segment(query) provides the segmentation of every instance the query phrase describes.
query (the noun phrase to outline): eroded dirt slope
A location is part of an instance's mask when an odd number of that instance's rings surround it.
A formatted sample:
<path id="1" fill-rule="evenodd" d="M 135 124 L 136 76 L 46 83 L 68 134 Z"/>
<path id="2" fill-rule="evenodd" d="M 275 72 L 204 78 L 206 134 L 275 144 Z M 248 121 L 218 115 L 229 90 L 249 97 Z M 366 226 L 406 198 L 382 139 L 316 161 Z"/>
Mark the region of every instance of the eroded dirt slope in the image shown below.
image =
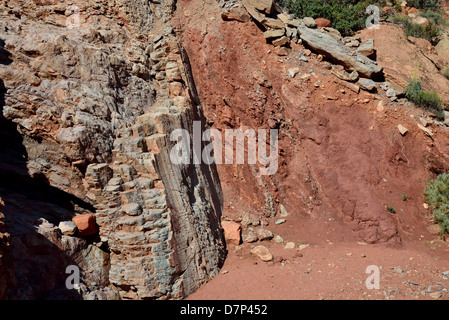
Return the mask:
<path id="1" fill-rule="evenodd" d="M 398 297 L 418 292 L 413 296 L 422 297 L 417 289 L 400 288 L 407 277 L 425 277 L 419 281 L 430 285 L 442 280 L 441 273 L 447 265 L 447 243 L 436 240 L 437 236 L 431 232 L 430 212 L 423 207 L 423 190 L 428 179 L 448 169 L 448 139 L 446 127 L 430 124 L 431 138 L 418 127 L 424 113 L 403 100 L 391 102 L 381 89 L 376 93 L 361 92 L 357 94 L 341 84 L 330 72 L 331 65 L 301 45 L 292 44 L 292 53 L 287 56 L 278 56 L 264 38 L 261 30 L 252 22 L 223 21 L 217 1 L 179 1 L 175 18 L 178 24 L 177 30 L 191 58 L 192 69 L 208 122 L 213 128 L 279 128 L 279 171 L 274 176 L 260 177 L 253 166 L 218 165 L 218 169 L 225 197 L 225 218 L 239 221 L 245 211 L 259 216 L 271 231 L 296 244 L 310 244 L 307 249 L 287 251 L 280 243 L 266 242 L 275 257 L 275 262 L 268 265 L 260 262 L 249 254 L 252 244 L 245 243 L 234 250 L 232 246 L 224 268 L 228 271 L 200 289 L 192 298 L 317 298 L 328 290 L 336 298 L 363 298 L 366 288 L 359 283 L 366 278 L 365 269 L 369 264 L 383 265 L 385 270 L 399 265 L 416 270 L 399 274 L 399 278 L 391 280 L 393 289 L 401 291 Z M 274 225 L 278 218 L 279 204 L 283 204 L 289 213 L 286 224 Z M 316 265 L 320 271 L 310 282 L 304 283 L 311 273 L 306 270 Z M 339 273 L 338 280 L 329 282 L 322 274 Z M 297 291 L 284 289 L 291 281 L 304 289 Z M 396 127 L 400 124 L 409 130 L 403 137 Z M 299 74 L 291 78 L 288 71 L 296 66 Z M 394 206 L 396 213 L 389 213 L 387 206 Z M 355 290 L 341 290 L 346 284 Z M 218 286 L 225 288 L 218 293 L 213 289 Z M 405 192 L 408 200 L 401 199 Z M 308 61 L 300 61 L 303 55 Z M 362 260 L 362 254 L 370 258 Z M 428 274 L 427 269 L 436 271 Z"/>

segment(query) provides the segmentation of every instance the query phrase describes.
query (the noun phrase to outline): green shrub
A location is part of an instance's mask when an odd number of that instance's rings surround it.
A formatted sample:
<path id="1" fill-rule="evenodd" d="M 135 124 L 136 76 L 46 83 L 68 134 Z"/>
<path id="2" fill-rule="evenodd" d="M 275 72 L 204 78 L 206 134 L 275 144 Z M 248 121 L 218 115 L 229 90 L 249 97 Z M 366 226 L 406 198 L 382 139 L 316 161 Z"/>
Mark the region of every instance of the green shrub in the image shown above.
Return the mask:
<path id="1" fill-rule="evenodd" d="M 300 18 L 308 17 L 319 18 L 324 18 L 331 21 L 331 26 L 340 31 L 343 36 L 351 35 L 355 32 L 366 27 L 365 23 L 368 16 L 365 12 L 366 8 L 371 4 L 376 4 L 381 8 L 386 2 L 382 0 L 331 0 L 276 0 L 282 5 L 291 13 Z"/>
<path id="2" fill-rule="evenodd" d="M 410 80 L 405 90 L 406 97 L 410 100 L 414 102 L 417 106 L 430 111 L 434 112 L 438 119 L 444 120 L 443 106 L 443 102 L 441 98 L 436 93 L 422 90 L 422 86 L 420 82 L 417 78 L 413 78 L 415 79 Z"/>
<path id="3" fill-rule="evenodd" d="M 440 11 L 442 8 L 442 4 L 443 0 L 407 0 L 407 6 L 409 7 L 413 7 L 419 9 L 427 10 Z"/>
<path id="4" fill-rule="evenodd" d="M 432 24 L 436 26 L 440 26 L 444 27 L 448 24 L 446 20 L 442 14 L 441 13 L 430 10 L 428 10 L 423 13 L 419 13 L 418 16 L 420 16 L 424 17 L 429 20 Z"/>
<path id="5" fill-rule="evenodd" d="M 402 196 L 402 201 L 406 201 L 407 200 L 407 196 L 405 191 Z"/>
<path id="6" fill-rule="evenodd" d="M 427 185 L 424 190 L 424 195 L 433 213 L 435 221 L 439 224 L 440 228 L 440 234 L 443 235 L 449 232 L 449 174 L 444 173 L 439 175 L 436 179 L 430 180 L 427 181 Z"/>
<path id="7" fill-rule="evenodd" d="M 434 45 L 439 41 L 438 37 L 439 37 L 441 31 L 440 27 L 435 25 L 430 19 L 428 24 L 425 26 L 418 25 L 412 23 L 412 20 L 408 17 L 401 15 L 397 15 L 392 18 L 392 22 L 400 24 L 403 26 L 404 34 L 407 37 L 411 36 L 417 38 L 422 38 L 427 40 Z"/>

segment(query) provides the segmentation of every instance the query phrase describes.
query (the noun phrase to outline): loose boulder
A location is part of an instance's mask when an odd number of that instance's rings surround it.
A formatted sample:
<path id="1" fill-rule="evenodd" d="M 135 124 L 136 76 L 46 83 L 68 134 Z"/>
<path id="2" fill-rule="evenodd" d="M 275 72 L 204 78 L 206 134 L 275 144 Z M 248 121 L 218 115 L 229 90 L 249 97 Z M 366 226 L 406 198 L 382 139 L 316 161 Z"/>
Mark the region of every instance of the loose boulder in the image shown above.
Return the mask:
<path id="1" fill-rule="evenodd" d="M 232 221 L 222 221 L 222 227 L 224 231 L 224 236 L 227 244 L 238 245 L 240 244 L 241 240 L 241 228 L 240 224 L 237 223 Z"/>
<path id="2" fill-rule="evenodd" d="M 283 37 L 285 33 L 285 29 L 276 29 L 274 30 L 269 30 L 265 32 L 264 33 L 264 38 L 269 40 L 270 39 Z"/>
<path id="3" fill-rule="evenodd" d="M 369 79 L 359 79 L 359 81 L 357 83 L 360 87 L 361 88 L 367 91 L 369 91 L 371 92 L 376 90 L 377 89 L 376 84 L 375 82 Z"/>
<path id="4" fill-rule="evenodd" d="M 72 221 L 76 226 L 78 230 L 78 235 L 81 236 L 88 236 L 96 234 L 98 231 L 98 226 L 96 222 L 95 215 L 93 214 L 82 214 L 84 215 L 79 215 L 72 218 Z"/>
<path id="5" fill-rule="evenodd" d="M 58 228 L 61 230 L 62 234 L 66 235 L 71 236 L 75 235 L 77 231 L 77 227 L 75 223 L 71 221 L 63 221 L 59 223 Z"/>
<path id="6" fill-rule="evenodd" d="M 244 9 L 240 7 L 241 8 L 232 8 L 226 11 L 221 14 L 222 19 L 226 21 L 231 21 L 233 20 L 241 22 L 249 22 L 251 18 L 248 14 Z"/>
<path id="7" fill-rule="evenodd" d="M 315 20 L 316 26 L 319 27 L 329 27 L 331 25 L 331 21 L 327 19 L 322 18 L 318 18 L 316 19 Z"/>
<path id="8" fill-rule="evenodd" d="M 265 262 L 271 261 L 273 260 L 273 256 L 269 250 L 264 246 L 260 246 L 262 245 L 254 247 L 251 251 L 251 253 L 255 255 Z"/>
<path id="9" fill-rule="evenodd" d="M 317 24 L 313 18 L 309 17 L 305 17 L 303 20 L 304 23 L 306 27 L 311 28 L 316 28 L 317 26 Z"/>

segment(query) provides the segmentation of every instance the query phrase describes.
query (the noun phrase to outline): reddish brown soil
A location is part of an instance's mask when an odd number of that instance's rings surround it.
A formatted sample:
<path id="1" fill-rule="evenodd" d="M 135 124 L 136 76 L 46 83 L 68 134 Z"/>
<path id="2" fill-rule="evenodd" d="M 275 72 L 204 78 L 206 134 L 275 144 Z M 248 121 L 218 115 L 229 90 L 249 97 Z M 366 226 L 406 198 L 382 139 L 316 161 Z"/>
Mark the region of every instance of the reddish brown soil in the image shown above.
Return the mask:
<path id="1" fill-rule="evenodd" d="M 434 227 L 430 221 L 431 213 L 423 208 L 423 190 L 427 180 L 448 169 L 448 133 L 441 127 L 430 125 L 434 137 L 427 136 L 416 126 L 423 111 L 396 102 L 392 104 L 382 91 L 375 94 L 364 92 L 357 94 L 341 85 L 330 73 L 328 62 L 320 61 L 314 53 L 308 56 L 309 62 L 298 62 L 305 47 L 294 44 L 292 53 L 286 57 L 277 56 L 272 45 L 266 43 L 261 30 L 253 22 L 222 21 L 216 1 L 178 1 L 175 23 L 189 57 L 206 118 L 214 128 L 280 128 L 280 155 L 278 174 L 261 178 L 254 166 L 220 165 L 218 169 L 224 193 L 225 207 L 223 218 L 238 221 L 244 211 L 264 218 L 268 229 L 284 238 L 284 244 L 277 244 L 272 241 L 262 243 L 270 249 L 275 258 L 273 263 L 265 263 L 250 255 L 251 243 L 231 248 L 222 273 L 198 290 L 190 299 L 414 299 L 429 299 L 428 285 L 431 292 L 442 291 L 442 300 L 449 296 L 444 290 L 449 284 L 442 276 L 443 271 L 449 270 L 449 246 L 427 230 Z M 364 283 L 367 276 L 365 270 L 368 265 L 382 266 L 380 290 L 368 290 Z M 271 193 L 278 212 L 278 204 L 283 204 L 289 213 L 286 224 L 274 225 L 276 219 L 267 207 L 267 197 Z M 304 249 L 282 249 L 286 241 L 311 245 Z M 288 78 L 288 69 L 299 66 L 301 72 L 294 78 Z M 402 137 L 397 128 L 398 123 L 410 130 Z M 385 209 L 392 205 L 397 212 L 393 214 Z M 300 79 L 304 75 L 310 75 L 309 80 Z M 401 200 L 405 191 L 408 200 Z M 403 273 L 391 268 L 400 267 Z M 409 285 L 408 280 L 420 285 Z"/>

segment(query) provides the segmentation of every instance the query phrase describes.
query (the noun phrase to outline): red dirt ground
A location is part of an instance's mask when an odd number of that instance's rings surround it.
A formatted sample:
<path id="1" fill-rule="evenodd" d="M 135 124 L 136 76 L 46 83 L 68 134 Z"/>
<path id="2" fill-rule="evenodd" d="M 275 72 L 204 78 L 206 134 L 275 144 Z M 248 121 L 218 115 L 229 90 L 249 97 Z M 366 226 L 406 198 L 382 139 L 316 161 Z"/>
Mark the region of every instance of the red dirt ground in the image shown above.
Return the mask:
<path id="1" fill-rule="evenodd" d="M 217 1 L 184 0 L 178 2 L 174 24 L 189 55 L 195 80 L 207 121 L 215 128 L 279 128 L 279 170 L 274 176 L 260 177 L 256 166 L 218 165 L 224 195 L 225 205 L 223 219 L 239 221 L 244 211 L 256 215 L 268 224 L 266 228 L 285 239 L 284 244 L 278 244 L 273 241 L 230 247 L 228 257 L 220 274 L 188 298 L 196 299 L 432 299 L 430 292 L 441 292 L 441 299 L 448 299 L 449 281 L 443 278 L 442 272 L 449 270 L 449 246 L 435 234 L 430 212 L 423 207 L 423 190 L 427 180 L 448 169 L 448 132 L 442 127 L 430 125 L 434 137 L 428 137 L 417 127 L 422 111 L 399 102 L 391 103 L 383 91 L 373 94 L 362 91 L 358 94 L 341 85 L 330 72 L 328 62 L 322 61 L 313 53 L 307 57 L 309 62 L 300 62 L 299 57 L 305 50 L 304 46 L 292 44 L 293 52 L 285 58 L 273 53 L 274 47 L 265 41 L 261 30 L 251 22 L 222 21 Z M 369 264 L 381 267 L 380 290 L 368 290 L 364 282 L 368 275 L 364 272 Z M 265 263 L 250 254 L 251 245 L 266 245 L 274 255 L 274 262 Z M 279 212 L 279 204 L 283 204 L 289 213 L 284 224 L 276 225 L 272 204 Z M 311 245 L 303 250 L 282 248 L 287 241 Z M 300 71 L 295 78 L 288 78 L 288 68 L 299 67 Z M 405 126 L 409 132 L 403 137 L 398 130 L 397 124 Z M 386 206 L 394 206 L 396 214 L 388 212 Z M 408 200 L 401 200 L 405 191 Z"/>

